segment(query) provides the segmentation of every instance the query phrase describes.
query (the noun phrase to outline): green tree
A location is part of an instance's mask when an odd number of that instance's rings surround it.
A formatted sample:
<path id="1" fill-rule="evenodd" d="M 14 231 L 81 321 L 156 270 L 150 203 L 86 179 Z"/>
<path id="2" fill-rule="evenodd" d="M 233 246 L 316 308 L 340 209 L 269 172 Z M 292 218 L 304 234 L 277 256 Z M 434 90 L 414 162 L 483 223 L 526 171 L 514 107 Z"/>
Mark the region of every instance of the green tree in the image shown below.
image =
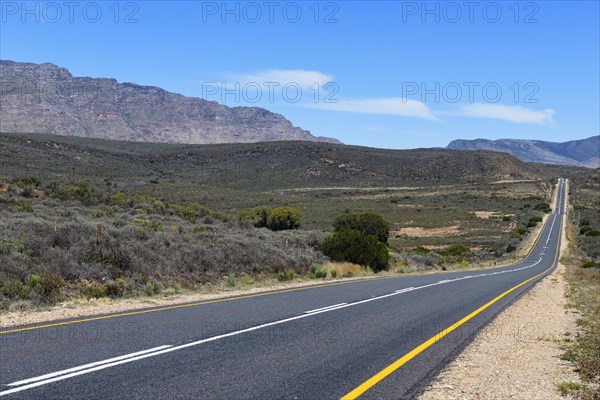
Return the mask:
<path id="1" fill-rule="evenodd" d="M 389 268 L 389 258 L 388 249 L 386 245 L 378 240 L 378 237 L 374 235 L 365 235 L 361 232 L 357 230 L 341 230 L 336 232 L 325 240 L 321 247 L 321 251 L 331 259 L 335 261 L 346 261 L 365 266 L 369 266 L 375 273 Z"/>
<path id="2" fill-rule="evenodd" d="M 356 230 L 360 232 L 364 235 L 374 235 L 382 243 L 387 243 L 389 235 L 390 225 L 381 215 L 370 212 L 352 212 L 348 213 L 342 214 L 334 220 L 333 224 L 335 231 Z"/>
<path id="3" fill-rule="evenodd" d="M 291 207 L 284 206 L 273 209 L 268 218 L 267 227 L 274 231 L 296 229 L 300 227 L 301 219 L 301 214 L 299 210 L 295 208 Z"/>

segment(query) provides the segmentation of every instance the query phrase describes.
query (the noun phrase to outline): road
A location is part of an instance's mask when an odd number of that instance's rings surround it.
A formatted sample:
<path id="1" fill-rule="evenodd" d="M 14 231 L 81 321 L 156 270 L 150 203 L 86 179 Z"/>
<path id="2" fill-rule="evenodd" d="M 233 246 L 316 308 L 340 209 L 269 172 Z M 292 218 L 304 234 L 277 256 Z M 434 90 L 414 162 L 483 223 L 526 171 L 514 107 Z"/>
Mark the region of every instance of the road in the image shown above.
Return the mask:
<path id="1" fill-rule="evenodd" d="M 63 321 L 49 325 L 8 328 L 0 333 L 0 396 L 5 398 L 46 399 L 305 399 L 363 398 L 394 399 L 413 398 L 435 374 L 467 345 L 476 333 L 496 315 L 551 272 L 557 263 L 565 195 L 565 184 L 561 179 L 557 197 L 557 210 L 550 214 L 534 247 L 525 260 L 502 268 L 413 276 L 405 276 L 328 284 L 129 313 Z M 498 335 L 535 335 L 535 328 L 524 321 L 520 329 Z"/>

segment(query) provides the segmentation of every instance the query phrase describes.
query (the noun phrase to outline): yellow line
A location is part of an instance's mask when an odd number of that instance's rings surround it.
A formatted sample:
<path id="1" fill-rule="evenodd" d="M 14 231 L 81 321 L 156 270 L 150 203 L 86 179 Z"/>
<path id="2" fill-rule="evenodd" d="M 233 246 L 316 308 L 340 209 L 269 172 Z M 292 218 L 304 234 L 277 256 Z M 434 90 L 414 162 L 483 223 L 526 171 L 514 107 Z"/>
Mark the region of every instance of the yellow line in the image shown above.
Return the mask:
<path id="1" fill-rule="evenodd" d="M 398 278 L 397 276 L 361 279 L 325 284 L 306 286 L 290 289 L 286 289 L 248 295 L 197 302 L 163 307 L 137 311 L 132 311 L 123 313 L 111 314 L 88 318 L 34 326 L 22 328 L 18 328 L 0 331 L 0 335 L 6 334 L 47 328 L 88 322 L 121 317 L 137 315 L 155 312 L 215 303 L 245 299 L 270 295 L 304 290 L 316 288 L 376 280 Z M 548 221 L 549 217 L 544 224 L 538 236 L 528 253 L 520 260 L 514 263 L 504 266 L 508 267 L 519 263 L 526 259 L 532 252 L 540 238 Z"/>
<path id="2" fill-rule="evenodd" d="M 551 266 L 541 273 L 532 277 L 509 289 L 445 329 L 418 346 L 364 382 L 341 398 L 343 400 L 352 400 L 357 398 L 365 392 L 381 381 L 412 359 L 451 332 L 473 318 L 492 305 L 510 293 L 531 281 L 545 274 L 554 268 L 558 259 L 558 255 L 560 244 L 561 225 L 559 227 L 559 233 L 555 256 Z"/>

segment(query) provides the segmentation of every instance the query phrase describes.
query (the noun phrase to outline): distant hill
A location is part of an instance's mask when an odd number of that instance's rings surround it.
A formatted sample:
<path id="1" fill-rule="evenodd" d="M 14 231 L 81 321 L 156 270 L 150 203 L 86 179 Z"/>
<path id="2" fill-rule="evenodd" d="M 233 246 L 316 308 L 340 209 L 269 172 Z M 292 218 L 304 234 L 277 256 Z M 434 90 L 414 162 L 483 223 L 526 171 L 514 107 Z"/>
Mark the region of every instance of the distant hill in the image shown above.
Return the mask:
<path id="1" fill-rule="evenodd" d="M 119 83 L 114 79 L 82 77 L 73 77 L 68 70 L 49 63 L 37 64 L 0 60 L 1 103 L 0 108 L 0 132 L 26 132 L 133 141 L 200 144 L 275 141 L 285 140 L 318 141 L 340 143 L 336 139 L 314 136 L 309 132 L 296 127 L 281 115 L 256 107 L 228 107 L 219 103 L 172 93 L 157 87 L 143 86 L 130 83 Z"/>
<path id="2" fill-rule="evenodd" d="M 600 136 L 594 136 L 589 138 L 580 140 L 575 140 L 561 143 L 532 140 L 506 139 L 494 140 L 479 139 L 471 140 L 454 140 L 447 147 L 448 149 L 465 150 L 488 150 L 507 153 L 511 154 L 523 161 L 529 162 L 577 166 L 592 168 L 596 168 L 600 167 Z"/>
<path id="3" fill-rule="evenodd" d="M 511 155 L 486 151 L 466 151 L 438 149 L 393 150 L 314 142 L 285 141 L 256 143 L 196 145 L 125 142 L 53 135 L 8 133 L 0 133 L 0 160 L 11 160 L 0 164 L 0 176 L 39 175 L 44 181 L 55 179 L 95 179 L 100 178 L 125 179 L 128 183 L 138 179 L 174 180 L 187 183 L 185 189 L 216 186 L 248 190 L 280 190 L 288 188 L 329 187 L 378 187 L 423 186 L 469 182 L 480 183 L 507 180 L 545 179 L 549 177 L 568 176 L 581 168 L 524 163 Z"/>

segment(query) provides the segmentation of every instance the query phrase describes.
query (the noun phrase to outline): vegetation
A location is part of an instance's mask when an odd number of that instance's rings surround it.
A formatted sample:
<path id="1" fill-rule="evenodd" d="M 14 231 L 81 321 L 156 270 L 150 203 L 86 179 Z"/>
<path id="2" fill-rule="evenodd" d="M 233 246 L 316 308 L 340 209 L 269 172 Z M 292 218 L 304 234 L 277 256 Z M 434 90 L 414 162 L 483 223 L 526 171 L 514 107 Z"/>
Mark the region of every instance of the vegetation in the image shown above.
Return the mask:
<path id="1" fill-rule="evenodd" d="M 323 253 L 335 261 L 345 261 L 364 266 L 369 266 L 375 273 L 389 268 L 389 255 L 387 246 L 378 240 L 378 236 L 365 234 L 358 230 L 339 230 L 325 240 L 321 247 Z"/>
<path id="2" fill-rule="evenodd" d="M 515 166 L 503 162 L 505 155 L 482 161 L 470 153 L 448 155 L 438 151 L 395 152 L 316 143 L 280 143 L 203 146 L 180 146 L 139 143 L 125 143 L 56 136 L 0 133 L 0 309 L 14 304 L 36 306 L 78 297 L 120 297 L 163 294 L 210 285 L 311 276 L 311 265 L 320 264 L 330 277 L 359 276 L 386 268 L 405 272 L 435 269 L 462 268 L 465 262 L 497 261 L 530 232 L 526 227 L 531 217 L 544 215 L 540 203 L 548 203 L 548 194 L 558 167 L 530 170 L 522 178 L 536 177 L 533 181 L 491 184 L 491 180 Z M 458 224 L 458 231 L 441 235 L 404 234 L 402 228 L 418 227 L 426 231 Z M 479 218 L 473 213 L 484 205 L 495 214 L 489 218 Z M 320 247 L 327 238 L 333 258 L 328 262 Z M 360 231 L 360 237 L 343 234 L 347 229 Z M 457 254 L 454 246 L 463 246 L 469 250 Z M 352 253 L 348 257 L 338 253 L 341 247 Z M 519 167 L 513 177 L 518 179 L 525 166 Z M 588 226 L 598 229 L 593 215 Z M 150 281 L 155 290 L 145 290 Z M 595 239 L 583 233 L 583 240 Z"/>
<path id="3" fill-rule="evenodd" d="M 572 228 L 574 248 L 570 249 L 570 264 L 576 264 L 567 270 L 566 277 L 569 283 L 569 290 L 568 295 L 572 304 L 578 311 L 580 315 L 577 322 L 579 328 L 573 341 L 567 343 L 563 359 L 573 362 L 581 378 L 582 383 L 564 382 L 558 385 L 559 390 L 565 395 L 570 395 L 580 399 L 591 400 L 600 399 L 600 260 L 599 237 L 586 235 L 590 231 L 582 228 L 590 227 L 594 228 L 600 226 L 600 200 L 597 195 L 600 188 L 600 179 L 597 174 L 592 174 L 588 177 L 572 180 L 570 184 L 571 195 L 570 200 L 572 207 L 568 215 Z"/>

